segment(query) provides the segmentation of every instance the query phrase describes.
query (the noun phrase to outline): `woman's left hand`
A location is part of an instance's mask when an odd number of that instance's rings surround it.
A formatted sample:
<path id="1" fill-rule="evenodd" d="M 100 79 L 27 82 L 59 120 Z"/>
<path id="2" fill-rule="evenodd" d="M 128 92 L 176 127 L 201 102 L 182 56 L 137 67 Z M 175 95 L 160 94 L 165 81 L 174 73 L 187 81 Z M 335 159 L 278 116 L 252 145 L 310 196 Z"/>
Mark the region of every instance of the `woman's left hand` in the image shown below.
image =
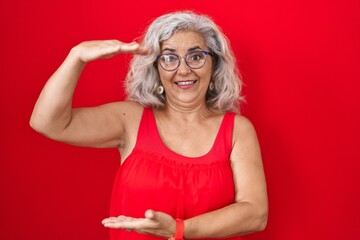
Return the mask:
<path id="1" fill-rule="evenodd" d="M 145 218 L 136 218 L 120 215 L 122 216 L 106 218 L 101 222 L 105 227 L 119 229 L 123 229 L 129 231 L 135 231 L 142 234 L 149 234 L 169 238 L 175 236 L 176 226 L 176 222 L 171 216 L 167 214 L 162 212 L 158 212 L 151 210 L 147 210 L 145 213 Z"/>

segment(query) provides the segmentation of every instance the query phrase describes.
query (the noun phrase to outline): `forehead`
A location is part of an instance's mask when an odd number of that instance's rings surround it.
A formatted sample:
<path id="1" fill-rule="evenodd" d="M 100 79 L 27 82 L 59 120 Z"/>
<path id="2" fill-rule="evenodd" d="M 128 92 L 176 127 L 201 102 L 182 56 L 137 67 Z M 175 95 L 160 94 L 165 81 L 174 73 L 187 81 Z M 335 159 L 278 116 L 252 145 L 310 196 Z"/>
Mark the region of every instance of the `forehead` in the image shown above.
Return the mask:
<path id="1" fill-rule="evenodd" d="M 196 47 L 200 47 L 202 49 L 207 49 L 204 38 L 198 33 L 193 31 L 180 31 L 176 33 L 173 36 L 166 40 L 162 42 L 161 46 L 161 50 L 168 49 L 172 49 L 176 51 L 177 52 L 185 52 L 192 48 Z"/>

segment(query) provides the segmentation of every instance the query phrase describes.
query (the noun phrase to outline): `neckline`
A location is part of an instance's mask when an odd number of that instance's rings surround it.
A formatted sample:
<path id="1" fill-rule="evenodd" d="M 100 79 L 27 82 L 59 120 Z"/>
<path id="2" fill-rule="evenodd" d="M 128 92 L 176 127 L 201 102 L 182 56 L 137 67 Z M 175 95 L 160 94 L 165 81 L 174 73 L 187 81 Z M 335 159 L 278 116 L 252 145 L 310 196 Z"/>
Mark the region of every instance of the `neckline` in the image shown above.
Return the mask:
<path id="1" fill-rule="evenodd" d="M 169 148 L 164 142 L 161 137 L 158 129 L 156 120 L 155 115 L 153 109 L 150 109 L 151 115 L 152 120 L 155 128 L 155 132 L 156 136 L 153 136 L 157 138 L 161 145 L 161 147 L 166 153 L 166 155 L 175 158 L 175 159 L 180 158 L 185 161 L 189 161 L 193 162 L 194 159 L 201 159 L 205 158 L 213 152 L 216 144 L 219 140 L 220 134 L 223 130 L 225 124 L 225 120 L 226 118 L 229 114 L 230 113 L 226 112 L 223 117 L 215 138 L 209 151 L 204 154 L 200 156 L 190 157 L 192 156 L 186 156 L 178 153 Z"/>

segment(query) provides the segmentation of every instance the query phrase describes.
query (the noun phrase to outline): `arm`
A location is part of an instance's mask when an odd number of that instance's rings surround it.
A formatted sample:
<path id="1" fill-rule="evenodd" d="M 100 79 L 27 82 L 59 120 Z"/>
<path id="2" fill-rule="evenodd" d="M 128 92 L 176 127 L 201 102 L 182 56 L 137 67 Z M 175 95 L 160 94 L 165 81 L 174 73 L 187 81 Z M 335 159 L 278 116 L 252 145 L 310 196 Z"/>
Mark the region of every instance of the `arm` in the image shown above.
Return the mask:
<path id="1" fill-rule="evenodd" d="M 184 239 L 209 238 L 224 238 L 263 230 L 267 222 L 267 214 L 268 208 L 265 178 L 263 170 L 260 149 L 255 131 L 251 123 L 245 117 L 237 116 L 235 120 L 233 139 L 233 149 L 230 157 L 231 161 L 236 193 L 234 203 L 223 208 L 191 218 L 184 221 L 185 228 Z M 145 214 L 145 218 L 141 218 L 137 219 L 123 216 L 107 218 L 103 222 L 104 226 L 112 228 L 121 228 L 134 230 L 143 233 L 166 237 L 174 236 L 175 230 L 175 220 L 170 216 L 164 213 L 148 210 Z"/>
<path id="2" fill-rule="evenodd" d="M 53 75 L 48 80 L 39 97 L 34 108 L 30 121 L 31 127 L 37 131 L 53 139 L 72 144 L 84 146 L 101 147 L 119 147 L 122 143 L 122 138 L 124 131 L 124 117 L 135 105 L 131 103 L 113 103 L 91 108 L 84 108 L 72 109 L 72 102 L 73 95 L 76 85 L 81 73 L 87 62 L 103 58 L 109 58 L 121 53 L 146 54 L 148 50 L 135 43 L 128 44 L 113 40 L 107 40 L 105 41 L 92 41 L 84 42 L 74 47 L 70 52 L 65 60 Z"/>

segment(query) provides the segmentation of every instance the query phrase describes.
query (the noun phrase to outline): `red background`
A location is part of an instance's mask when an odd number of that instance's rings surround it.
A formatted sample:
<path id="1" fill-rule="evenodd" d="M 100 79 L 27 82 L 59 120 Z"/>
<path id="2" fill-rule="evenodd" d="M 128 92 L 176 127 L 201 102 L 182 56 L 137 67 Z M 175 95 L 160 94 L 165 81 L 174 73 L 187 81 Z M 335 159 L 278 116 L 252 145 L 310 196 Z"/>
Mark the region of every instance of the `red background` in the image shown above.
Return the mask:
<path id="1" fill-rule="evenodd" d="M 155 0 L 143 2 L 135 1 L 96 0 L 70 1 L 21 0 L 0 2 L 0 46 L 1 50 L 0 65 L 1 132 L 0 153 L 0 239 L 53 239 L 108 239 L 107 231 L 99 222 L 107 216 L 113 179 L 119 163 L 118 152 L 113 149 L 94 149 L 69 146 L 47 139 L 30 129 L 28 123 L 32 108 L 45 82 L 66 56 L 71 47 L 84 40 L 116 38 L 125 41 L 130 41 L 139 36 L 152 19 L 164 13 L 181 9 L 191 9 L 212 16 L 230 39 L 246 84 L 244 90 L 248 103 L 243 106 L 243 114 L 253 122 L 257 130 L 262 148 L 264 165 L 267 178 L 270 208 L 268 228 L 263 232 L 249 236 L 243 239 L 295 240 L 300 239 L 360 239 L 359 133 L 360 45 L 360 2 L 356 0 L 308 0 L 296 1 L 274 0 L 211 1 L 205 0 L 187 1 Z M 75 106 L 90 106 L 123 99 L 122 83 L 130 56 L 119 56 L 113 59 L 94 62 L 87 66 L 78 86 L 75 97 Z"/>

